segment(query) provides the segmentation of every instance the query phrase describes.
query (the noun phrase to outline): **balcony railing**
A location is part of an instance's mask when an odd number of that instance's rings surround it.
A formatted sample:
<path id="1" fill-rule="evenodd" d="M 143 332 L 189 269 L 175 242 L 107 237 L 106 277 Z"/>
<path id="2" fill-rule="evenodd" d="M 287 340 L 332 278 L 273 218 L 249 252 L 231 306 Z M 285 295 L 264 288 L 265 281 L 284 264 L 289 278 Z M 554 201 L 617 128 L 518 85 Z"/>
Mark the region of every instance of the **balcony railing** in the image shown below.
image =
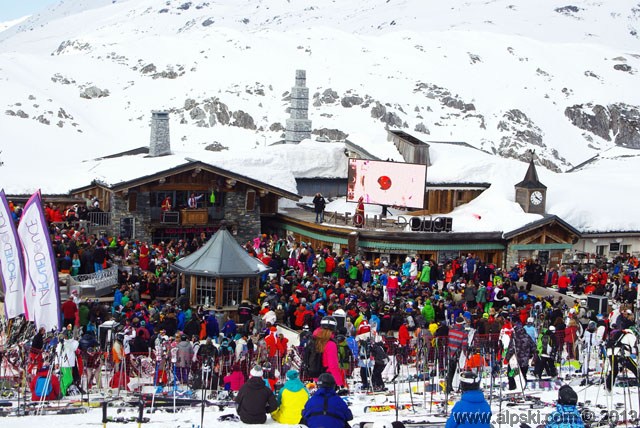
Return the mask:
<path id="1" fill-rule="evenodd" d="M 89 294 L 95 289 L 95 297 L 101 297 L 110 294 L 113 290 L 113 285 L 118 284 L 118 267 L 114 265 L 99 272 L 88 274 L 84 274 L 73 277 L 70 278 L 69 284 L 72 290 L 75 288 L 81 288 L 80 293 L 78 293 L 82 296 L 86 290 Z"/>
<path id="2" fill-rule="evenodd" d="M 111 221 L 111 212 L 88 212 L 89 225 L 94 227 L 99 226 L 111 226 L 112 222 Z"/>

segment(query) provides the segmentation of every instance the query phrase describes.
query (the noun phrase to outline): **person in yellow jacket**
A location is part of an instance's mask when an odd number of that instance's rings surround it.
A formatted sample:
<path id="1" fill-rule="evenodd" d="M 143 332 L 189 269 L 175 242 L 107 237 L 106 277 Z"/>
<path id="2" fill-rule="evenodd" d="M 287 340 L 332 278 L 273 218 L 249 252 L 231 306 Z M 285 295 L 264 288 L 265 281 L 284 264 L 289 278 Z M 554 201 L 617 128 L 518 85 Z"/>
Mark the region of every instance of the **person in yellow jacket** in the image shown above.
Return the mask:
<path id="1" fill-rule="evenodd" d="M 286 374 L 287 379 L 285 383 L 278 393 L 277 399 L 279 406 L 278 410 L 271 414 L 273 419 L 278 422 L 284 424 L 299 424 L 302 417 L 302 412 L 309 397 L 309 393 L 302 382 L 299 378 L 299 374 L 297 370 L 291 369 Z"/>

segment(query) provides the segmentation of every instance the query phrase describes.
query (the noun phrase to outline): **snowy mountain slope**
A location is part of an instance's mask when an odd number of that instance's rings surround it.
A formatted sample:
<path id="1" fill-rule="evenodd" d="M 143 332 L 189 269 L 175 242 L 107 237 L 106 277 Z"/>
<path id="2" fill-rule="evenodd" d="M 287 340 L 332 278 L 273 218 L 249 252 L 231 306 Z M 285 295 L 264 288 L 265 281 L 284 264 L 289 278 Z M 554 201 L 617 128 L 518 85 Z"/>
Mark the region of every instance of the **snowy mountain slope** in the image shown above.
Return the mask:
<path id="1" fill-rule="evenodd" d="M 340 150 L 318 149 L 327 156 L 322 162 L 304 152 L 309 146 L 277 148 L 268 145 L 281 139 L 295 69 L 305 69 L 310 90 L 310 117 L 317 133 L 350 140 L 382 158 L 402 159 L 386 139 L 385 126 L 398 127 L 427 141 L 463 141 L 498 156 L 486 156 L 485 169 L 477 167 L 477 156 L 456 168 L 466 180 L 495 182 L 501 175 L 485 174 L 503 164 L 516 171 L 520 162 L 501 162 L 500 157 L 520 159 L 530 148 L 535 150 L 541 164 L 555 171 L 564 171 L 616 146 L 615 138 L 606 138 L 602 130 L 624 128 L 631 142 L 638 136 L 633 119 L 640 66 L 637 31 L 640 8 L 639 1 L 467 1 L 381 0 L 342 2 L 316 0 L 307 2 L 245 1 L 66 0 L 0 33 L 0 161 L 0 181 L 9 193 L 26 193 L 38 188 L 50 193 L 62 193 L 98 177 L 114 183 L 131 176 L 129 163 L 92 161 L 99 157 L 148 144 L 150 110 L 165 109 L 171 111 L 173 166 L 184 162 L 185 157 L 202 159 L 223 167 L 240 168 L 248 175 L 276 178 L 263 171 L 276 171 L 283 188 L 292 190 L 294 176 L 342 176 L 346 166 L 330 165 L 340 161 Z M 450 161 L 466 156 L 449 149 L 446 163 L 434 164 L 428 176 L 438 182 L 449 182 Z M 629 105 L 628 115 L 614 123 L 613 114 L 595 116 L 592 106 L 622 105 Z M 204 149 L 215 142 L 221 150 L 213 153 Z M 514 180 L 498 186 L 512 191 Z M 572 121 L 566 114 L 567 108 L 575 108 Z M 565 173 L 557 182 L 567 182 Z"/>

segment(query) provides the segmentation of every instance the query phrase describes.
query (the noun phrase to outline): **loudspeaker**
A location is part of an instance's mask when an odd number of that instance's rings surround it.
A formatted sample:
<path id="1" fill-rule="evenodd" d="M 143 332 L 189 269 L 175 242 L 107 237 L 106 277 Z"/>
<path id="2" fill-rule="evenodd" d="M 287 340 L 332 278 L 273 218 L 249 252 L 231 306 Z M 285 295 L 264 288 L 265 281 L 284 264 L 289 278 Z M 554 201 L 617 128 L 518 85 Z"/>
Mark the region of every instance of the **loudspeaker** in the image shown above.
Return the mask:
<path id="1" fill-rule="evenodd" d="M 98 326 L 98 339 L 100 343 L 100 348 L 105 351 L 110 351 L 112 343 L 115 338 L 115 329 L 120 324 L 112 320 L 105 322 Z"/>
<path id="2" fill-rule="evenodd" d="M 333 316 L 336 320 L 337 324 L 337 330 L 336 328 L 337 333 L 342 334 L 346 334 L 347 331 L 346 326 L 346 316 L 338 315 L 333 314 Z"/>
<path id="3" fill-rule="evenodd" d="M 587 298 L 587 306 L 588 310 L 594 311 L 596 315 L 597 314 L 602 314 L 606 316 L 608 312 L 608 299 L 606 296 L 592 295 L 588 295 Z"/>

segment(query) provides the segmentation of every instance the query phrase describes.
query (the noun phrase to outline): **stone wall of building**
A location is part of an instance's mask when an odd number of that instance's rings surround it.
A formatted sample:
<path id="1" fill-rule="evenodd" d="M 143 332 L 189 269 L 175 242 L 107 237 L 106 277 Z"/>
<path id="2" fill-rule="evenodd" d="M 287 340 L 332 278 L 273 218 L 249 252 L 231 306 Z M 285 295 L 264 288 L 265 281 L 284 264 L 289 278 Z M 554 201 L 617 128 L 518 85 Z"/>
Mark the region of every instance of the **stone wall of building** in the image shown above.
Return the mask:
<path id="1" fill-rule="evenodd" d="M 148 193 L 137 193 L 137 205 L 138 211 L 134 212 L 129 212 L 128 207 L 128 197 L 121 198 L 114 195 L 111 200 L 112 214 L 112 224 L 116 235 L 120 235 L 120 230 L 121 220 L 127 217 L 131 217 L 135 218 L 135 236 L 131 238 L 142 241 L 152 242 L 152 235 L 149 228 L 150 208 L 150 194 Z"/>
<path id="2" fill-rule="evenodd" d="M 237 235 L 233 235 L 242 246 L 248 241 L 252 240 L 261 233 L 260 204 L 257 192 L 256 197 L 255 209 L 252 211 L 246 211 L 245 207 L 246 201 L 246 192 L 239 191 L 237 192 L 229 192 L 225 193 L 225 219 L 228 225 L 229 230 L 237 231 Z"/>

